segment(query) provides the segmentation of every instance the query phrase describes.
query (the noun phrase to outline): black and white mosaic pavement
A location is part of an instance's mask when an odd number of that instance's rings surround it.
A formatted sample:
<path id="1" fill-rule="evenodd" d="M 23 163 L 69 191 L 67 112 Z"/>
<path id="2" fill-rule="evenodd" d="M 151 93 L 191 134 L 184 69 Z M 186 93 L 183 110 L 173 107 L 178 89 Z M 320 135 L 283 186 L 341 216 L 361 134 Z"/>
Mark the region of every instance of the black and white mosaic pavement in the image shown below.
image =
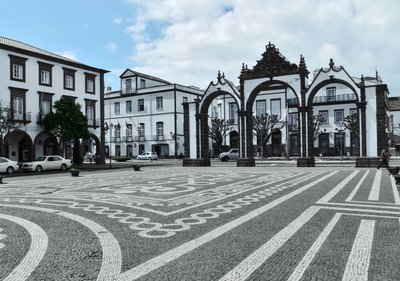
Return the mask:
<path id="1" fill-rule="evenodd" d="M 128 169 L 88 172 L 82 172 L 80 177 L 71 177 L 68 173 L 47 175 L 6 178 L 0 188 L 0 280 L 239 280 L 400 280 L 400 198 L 394 180 L 385 170 L 348 168 L 304 168 L 254 167 L 250 168 L 222 167 L 187 168 L 179 167 L 147 167 L 138 173 Z"/>

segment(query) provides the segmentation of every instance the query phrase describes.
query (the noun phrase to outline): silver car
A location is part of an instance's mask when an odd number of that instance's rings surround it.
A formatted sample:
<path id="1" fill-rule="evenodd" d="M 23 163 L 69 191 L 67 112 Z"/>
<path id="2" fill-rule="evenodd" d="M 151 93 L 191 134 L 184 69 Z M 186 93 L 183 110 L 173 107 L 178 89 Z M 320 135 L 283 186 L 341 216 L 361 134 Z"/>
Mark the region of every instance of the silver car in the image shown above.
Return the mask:
<path id="1" fill-rule="evenodd" d="M 42 156 L 31 162 L 27 162 L 22 164 L 22 170 L 27 171 L 33 171 L 40 172 L 44 170 L 66 170 L 72 166 L 72 163 L 70 159 L 66 159 L 60 156 L 56 155 L 50 155 L 48 156 Z"/>
<path id="2" fill-rule="evenodd" d="M 239 149 L 237 148 L 235 148 L 228 151 L 229 152 L 224 152 L 219 154 L 219 159 L 222 161 L 237 160 L 239 157 Z"/>
<path id="3" fill-rule="evenodd" d="M 20 169 L 19 168 L 18 162 L 8 159 L 9 158 L 0 157 L 0 173 L 4 173 L 11 174 Z"/>
<path id="4" fill-rule="evenodd" d="M 158 158 L 158 156 L 156 152 L 146 152 L 142 153 L 143 154 L 137 156 L 137 160 L 157 160 Z"/>

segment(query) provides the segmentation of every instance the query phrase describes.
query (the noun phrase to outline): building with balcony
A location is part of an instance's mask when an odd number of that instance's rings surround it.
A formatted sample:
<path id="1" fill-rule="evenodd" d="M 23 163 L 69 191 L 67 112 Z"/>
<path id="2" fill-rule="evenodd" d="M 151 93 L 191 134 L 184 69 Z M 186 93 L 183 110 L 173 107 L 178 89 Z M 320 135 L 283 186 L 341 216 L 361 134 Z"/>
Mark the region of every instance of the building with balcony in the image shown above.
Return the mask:
<path id="1" fill-rule="evenodd" d="M 72 158 L 72 152 L 77 157 L 81 157 L 87 150 L 97 154 L 99 158 L 104 160 L 104 147 L 102 127 L 104 113 L 104 75 L 108 71 L 87 65 L 30 45 L 25 43 L 3 37 L 0 37 L 0 88 L 2 105 L 11 109 L 13 127 L 9 128 L 2 127 L 0 134 L 1 138 L 1 154 L 16 161 L 28 161 L 42 155 L 55 154 L 63 154 L 68 158 Z M 54 135 L 44 130 L 42 121 L 45 115 L 52 111 L 54 102 L 64 98 L 69 98 L 80 104 L 82 112 L 87 116 L 90 138 L 86 140 L 68 140 L 63 143 Z M 62 152 L 59 147 L 63 147 Z"/>
<path id="2" fill-rule="evenodd" d="M 154 151 L 161 157 L 179 157 L 184 154 L 183 145 L 183 103 L 192 102 L 196 99 L 202 96 L 203 92 L 195 87 L 190 87 L 172 83 L 162 79 L 132 70 L 128 69 L 120 75 L 121 83 L 121 90 L 115 91 L 108 90 L 105 94 L 105 151 L 107 156 L 129 156 L 134 157 L 145 151 Z"/>

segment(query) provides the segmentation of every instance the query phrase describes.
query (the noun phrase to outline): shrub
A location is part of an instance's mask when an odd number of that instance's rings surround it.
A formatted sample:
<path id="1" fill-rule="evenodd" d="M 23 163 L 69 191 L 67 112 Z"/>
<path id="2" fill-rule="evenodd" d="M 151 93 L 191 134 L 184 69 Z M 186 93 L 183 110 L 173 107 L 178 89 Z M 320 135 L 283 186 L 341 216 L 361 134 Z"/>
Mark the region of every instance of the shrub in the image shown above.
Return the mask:
<path id="1" fill-rule="evenodd" d="M 126 156 L 115 156 L 117 157 L 113 157 L 113 161 L 114 160 L 118 162 L 125 162 L 132 159 L 130 158 L 132 157 Z"/>

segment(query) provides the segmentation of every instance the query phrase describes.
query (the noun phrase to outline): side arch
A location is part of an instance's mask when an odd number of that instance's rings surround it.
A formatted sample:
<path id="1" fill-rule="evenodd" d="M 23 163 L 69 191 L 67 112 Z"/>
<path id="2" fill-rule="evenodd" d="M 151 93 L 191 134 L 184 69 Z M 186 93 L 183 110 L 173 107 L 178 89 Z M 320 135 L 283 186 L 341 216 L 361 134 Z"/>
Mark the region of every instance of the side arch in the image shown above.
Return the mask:
<path id="1" fill-rule="evenodd" d="M 208 114 L 210 106 L 215 99 L 219 96 L 226 95 L 230 96 L 234 101 L 237 105 L 238 111 L 239 113 L 241 109 L 241 102 L 239 96 L 224 90 L 218 89 L 217 90 L 206 94 L 201 101 L 199 105 L 199 113 L 197 117 L 197 122 L 199 125 L 198 129 L 200 134 L 200 158 L 205 159 L 209 159 L 209 144 L 208 123 Z M 240 136 L 238 139 L 240 140 Z"/>
<path id="2" fill-rule="evenodd" d="M 33 142 L 30 136 L 25 132 L 21 130 L 17 129 L 7 134 L 4 140 L 6 151 L 6 156 L 11 159 L 17 161 L 21 162 L 28 161 L 32 161 L 34 158 L 34 149 Z"/>
<path id="3" fill-rule="evenodd" d="M 346 86 L 356 97 L 356 101 L 355 103 L 358 109 L 358 113 L 360 117 L 359 123 L 361 119 L 365 115 L 365 108 L 360 108 L 361 99 L 359 94 L 355 87 L 349 82 L 344 80 L 330 77 L 330 79 L 323 80 L 312 88 L 309 94 L 306 102 L 307 116 L 307 145 L 308 157 L 314 157 L 314 151 L 313 128 L 312 120 L 313 112 L 313 102 L 314 98 L 321 89 L 329 85 L 334 84 L 340 84 Z M 360 132 L 365 133 L 365 128 L 360 127 Z M 362 148 L 359 144 L 360 150 L 362 150 Z M 365 138 L 365 136 L 362 137 Z M 364 112 L 359 111 L 364 111 Z"/>

